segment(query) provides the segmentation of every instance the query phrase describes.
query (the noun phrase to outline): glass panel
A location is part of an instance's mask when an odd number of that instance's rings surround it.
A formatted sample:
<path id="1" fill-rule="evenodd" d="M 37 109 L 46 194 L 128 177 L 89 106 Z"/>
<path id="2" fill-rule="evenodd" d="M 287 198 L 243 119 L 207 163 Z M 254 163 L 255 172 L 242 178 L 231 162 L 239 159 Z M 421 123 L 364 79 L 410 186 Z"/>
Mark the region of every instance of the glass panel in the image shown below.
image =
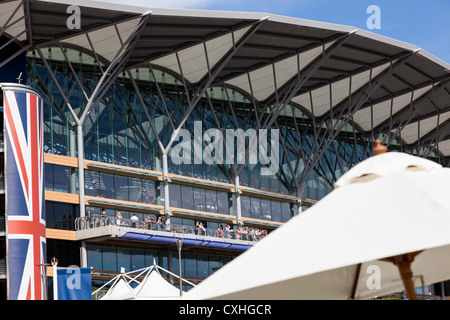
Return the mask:
<path id="1" fill-rule="evenodd" d="M 117 270 L 115 271 L 120 271 L 122 267 L 127 271 L 131 271 L 131 262 L 130 249 L 125 247 L 119 247 L 121 246 L 117 247 Z"/>
<path id="2" fill-rule="evenodd" d="M 194 208 L 193 201 L 193 188 L 191 187 L 185 186 L 181 186 L 182 207 L 183 208 L 188 209 L 192 209 Z"/>
<path id="3" fill-rule="evenodd" d="M 197 277 L 197 269 L 196 256 L 195 254 L 185 253 L 184 255 L 183 253 L 184 267 L 183 273 L 185 276 L 192 277 Z"/>
<path id="4" fill-rule="evenodd" d="M 250 201 L 250 197 L 242 195 L 240 196 L 241 202 L 241 213 L 242 217 L 250 217 L 251 211 Z"/>
<path id="5" fill-rule="evenodd" d="M 261 199 L 261 219 L 266 220 L 271 220 L 271 204 L 270 200 L 266 199 Z"/>
<path id="6" fill-rule="evenodd" d="M 203 254 L 199 254 L 197 255 L 198 277 L 204 278 L 208 277 L 209 273 L 209 266 L 208 255 Z"/>
<path id="7" fill-rule="evenodd" d="M 116 195 L 115 199 L 128 201 L 129 197 L 128 196 L 128 179 L 126 176 L 114 175 L 115 197 Z"/>
<path id="8" fill-rule="evenodd" d="M 212 255 L 209 258 L 209 275 L 213 274 L 216 271 L 222 266 L 220 256 Z"/>
<path id="9" fill-rule="evenodd" d="M 281 202 L 274 200 L 271 201 L 272 213 L 272 221 L 282 222 L 281 221 Z"/>
<path id="10" fill-rule="evenodd" d="M 53 167 L 53 190 L 56 191 L 61 192 L 70 193 L 70 169 L 71 168 L 63 166 L 55 165 Z"/>
<path id="11" fill-rule="evenodd" d="M 72 214 L 72 205 L 70 204 L 55 202 L 54 205 L 54 219 L 55 223 L 53 227 L 57 229 L 68 229 L 67 226 L 70 225 L 71 218 Z"/>
<path id="12" fill-rule="evenodd" d="M 282 202 L 281 218 L 282 222 L 285 222 L 289 220 L 291 216 L 290 205 L 290 204 L 286 202 Z"/>
<path id="13" fill-rule="evenodd" d="M 51 164 L 45 163 L 44 166 L 44 186 L 45 190 L 48 190 L 53 191 L 53 165 Z"/>
<path id="14" fill-rule="evenodd" d="M 92 268 L 96 270 L 103 270 L 102 263 L 102 249 L 100 244 L 96 244 L 88 243 L 87 246 L 87 265 Z"/>
<path id="15" fill-rule="evenodd" d="M 142 179 L 129 177 L 128 179 L 129 187 L 129 201 L 137 202 L 142 203 Z"/>
<path id="16" fill-rule="evenodd" d="M 217 191 L 217 213 L 228 214 L 229 214 L 228 198 L 229 194 L 225 192 L 221 192 Z"/>
<path id="17" fill-rule="evenodd" d="M 206 211 L 205 194 L 205 190 L 203 189 L 198 188 L 194 188 L 194 209 L 200 211 Z"/>
<path id="18" fill-rule="evenodd" d="M 181 200 L 180 185 L 173 184 L 169 184 L 169 192 L 170 202 L 170 206 L 178 208 L 181 208 Z"/>
<path id="19" fill-rule="evenodd" d="M 145 203 L 152 204 L 156 204 L 156 197 L 155 182 L 150 180 L 143 179 L 142 182 L 142 194 L 143 192 L 142 198 L 143 196 L 142 202 Z"/>
<path id="20" fill-rule="evenodd" d="M 145 249 L 145 266 L 147 267 L 153 265 L 154 262 L 159 265 L 158 251 L 154 250 Z"/>
<path id="21" fill-rule="evenodd" d="M 54 202 L 46 201 L 45 200 L 46 220 L 46 227 L 49 228 L 53 228 L 54 226 L 55 221 L 54 216 Z"/>
<path id="22" fill-rule="evenodd" d="M 99 173 L 97 172 L 86 170 L 85 173 L 85 194 L 88 196 L 93 196 L 95 197 L 99 195 Z"/>
<path id="23" fill-rule="evenodd" d="M 209 212 L 217 212 L 217 198 L 216 191 L 214 190 L 205 190 L 206 204 L 206 211 Z"/>
<path id="24" fill-rule="evenodd" d="M 115 247 L 107 246 L 103 246 L 102 262 L 103 270 L 117 271 L 117 258 L 116 251 Z"/>
<path id="25" fill-rule="evenodd" d="M 110 199 L 114 199 L 114 176 L 111 174 L 103 173 L 99 173 L 99 193 L 101 197 L 109 198 Z"/>
<path id="26" fill-rule="evenodd" d="M 250 217 L 257 219 L 260 219 L 261 215 L 261 207 L 260 198 L 252 197 L 251 198 L 251 210 Z"/>

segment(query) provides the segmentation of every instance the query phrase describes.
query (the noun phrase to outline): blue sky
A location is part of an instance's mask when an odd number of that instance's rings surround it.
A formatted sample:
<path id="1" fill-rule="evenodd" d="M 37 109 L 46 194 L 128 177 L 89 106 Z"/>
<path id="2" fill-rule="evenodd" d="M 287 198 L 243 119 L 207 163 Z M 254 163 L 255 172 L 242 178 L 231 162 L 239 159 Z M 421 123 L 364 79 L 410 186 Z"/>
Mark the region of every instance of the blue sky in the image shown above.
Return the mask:
<path id="1" fill-rule="evenodd" d="M 450 64 L 450 0 L 319 0 L 179 0 L 101 0 L 105 2 L 123 3 L 151 8 L 154 7 L 217 10 L 257 12 L 263 12 L 345 25 L 353 26 L 386 36 L 415 45 L 425 50 Z M 371 5 L 377 5 L 381 12 L 381 29 L 368 30 L 366 23 L 371 14 L 367 13 L 367 8 Z"/>

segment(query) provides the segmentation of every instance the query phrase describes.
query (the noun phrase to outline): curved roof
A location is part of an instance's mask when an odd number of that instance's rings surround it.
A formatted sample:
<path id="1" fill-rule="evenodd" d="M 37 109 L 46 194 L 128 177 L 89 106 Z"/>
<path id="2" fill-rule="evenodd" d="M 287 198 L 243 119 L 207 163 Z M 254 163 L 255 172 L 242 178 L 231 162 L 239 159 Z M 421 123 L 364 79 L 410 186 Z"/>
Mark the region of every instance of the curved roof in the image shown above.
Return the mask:
<path id="1" fill-rule="evenodd" d="M 81 29 L 68 30 L 67 19 L 72 13 L 64 0 L 14 0 L 0 3 L 0 31 L 19 43 L 24 51 L 36 47 L 43 47 L 60 43 L 66 47 L 70 46 L 90 51 L 106 65 L 113 59 L 124 42 L 129 55 L 122 68 L 128 69 L 149 64 L 169 70 L 181 76 L 195 88 L 206 86 L 228 86 L 254 98 L 259 106 L 284 106 L 289 103 L 297 106 L 318 121 L 348 117 L 362 133 L 390 133 L 390 137 L 401 138 L 408 145 L 422 147 L 435 146 L 437 152 L 446 157 L 450 155 L 450 65 L 416 46 L 352 27 L 262 13 L 164 9 L 153 9 L 83 0 L 71 1 L 81 9 Z M 131 35 L 136 36 L 127 42 Z"/>

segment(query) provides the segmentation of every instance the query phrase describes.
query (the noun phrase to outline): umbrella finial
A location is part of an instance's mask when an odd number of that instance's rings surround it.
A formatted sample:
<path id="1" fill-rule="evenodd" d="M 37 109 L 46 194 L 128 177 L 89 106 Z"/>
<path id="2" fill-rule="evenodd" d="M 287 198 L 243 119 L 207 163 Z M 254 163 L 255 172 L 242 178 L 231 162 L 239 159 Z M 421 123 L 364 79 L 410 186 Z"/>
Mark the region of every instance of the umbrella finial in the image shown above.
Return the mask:
<path id="1" fill-rule="evenodd" d="M 378 138 L 376 141 L 376 145 L 374 149 L 373 148 L 373 152 L 376 156 L 377 155 L 381 154 L 386 153 L 387 149 L 387 147 L 381 144 L 381 142 Z"/>

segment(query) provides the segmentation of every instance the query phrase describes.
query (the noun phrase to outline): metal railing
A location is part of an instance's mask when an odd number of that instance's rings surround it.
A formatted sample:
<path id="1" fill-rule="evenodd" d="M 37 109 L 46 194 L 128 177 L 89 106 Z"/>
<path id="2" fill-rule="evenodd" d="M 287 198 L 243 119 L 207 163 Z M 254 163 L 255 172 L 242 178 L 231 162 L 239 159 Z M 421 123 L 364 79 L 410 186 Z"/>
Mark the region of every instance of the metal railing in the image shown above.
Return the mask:
<path id="1" fill-rule="evenodd" d="M 200 228 L 195 226 L 174 224 L 166 224 L 149 221 L 142 221 L 125 218 L 118 218 L 110 216 L 100 215 L 92 215 L 90 216 L 75 218 L 75 230 L 77 231 L 96 228 L 107 226 L 117 226 L 133 228 L 144 230 L 164 231 L 173 233 L 186 234 L 229 239 L 251 241 L 258 241 L 265 237 L 267 234 L 265 230 L 255 229 L 250 228 L 248 231 L 238 232 L 233 230 L 229 231 L 212 228 Z"/>

